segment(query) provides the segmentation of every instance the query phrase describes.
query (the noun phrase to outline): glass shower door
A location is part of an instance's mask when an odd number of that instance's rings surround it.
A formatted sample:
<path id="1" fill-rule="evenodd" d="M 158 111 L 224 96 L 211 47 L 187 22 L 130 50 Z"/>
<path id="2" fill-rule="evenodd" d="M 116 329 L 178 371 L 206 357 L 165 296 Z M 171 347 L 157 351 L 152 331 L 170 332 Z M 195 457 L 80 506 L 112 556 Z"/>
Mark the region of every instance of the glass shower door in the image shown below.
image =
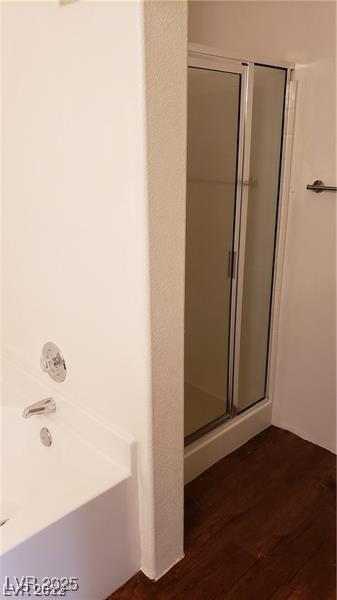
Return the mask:
<path id="1" fill-rule="evenodd" d="M 204 431 L 209 426 L 226 418 L 228 410 L 229 344 L 231 323 L 232 273 L 236 211 L 240 108 L 243 69 L 236 72 L 191 65 L 188 69 L 188 112 L 186 236 L 185 333 L 185 437 L 191 438 L 195 432 Z"/>
<path id="2" fill-rule="evenodd" d="M 191 53 L 188 73 L 187 182 L 186 223 L 185 327 L 185 437 L 188 444 L 228 418 L 242 412 L 268 396 L 268 363 L 277 231 L 277 219 L 281 180 L 282 153 L 286 90 L 289 72 L 286 68 L 234 61 L 196 51 Z"/>
<path id="3" fill-rule="evenodd" d="M 266 397 L 267 389 L 268 360 L 276 238 L 277 215 L 280 183 L 284 110 L 287 74 L 286 69 L 254 64 L 251 90 L 252 98 L 251 123 L 249 182 L 242 199 L 242 212 L 245 216 L 241 225 L 243 243 L 240 248 L 240 260 L 239 267 L 242 271 L 242 288 L 238 291 L 242 301 L 237 308 L 238 316 L 236 351 L 236 368 L 237 378 L 234 394 L 235 408 L 239 413 Z"/>

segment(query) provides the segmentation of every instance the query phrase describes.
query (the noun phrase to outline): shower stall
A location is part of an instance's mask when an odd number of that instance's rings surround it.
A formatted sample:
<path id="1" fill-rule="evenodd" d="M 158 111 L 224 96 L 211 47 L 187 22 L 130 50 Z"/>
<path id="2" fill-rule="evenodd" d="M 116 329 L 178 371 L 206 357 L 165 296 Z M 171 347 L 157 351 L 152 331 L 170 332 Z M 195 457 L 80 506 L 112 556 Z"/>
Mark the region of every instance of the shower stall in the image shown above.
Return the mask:
<path id="1" fill-rule="evenodd" d="M 188 97 L 185 315 L 185 444 L 190 444 L 212 430 L 268 398 L 270 347 L 280 194 L 282 178 L 284 127 L 290 67 L 226 59 L 218 55 L 191 48 L 188 61 Z"/>

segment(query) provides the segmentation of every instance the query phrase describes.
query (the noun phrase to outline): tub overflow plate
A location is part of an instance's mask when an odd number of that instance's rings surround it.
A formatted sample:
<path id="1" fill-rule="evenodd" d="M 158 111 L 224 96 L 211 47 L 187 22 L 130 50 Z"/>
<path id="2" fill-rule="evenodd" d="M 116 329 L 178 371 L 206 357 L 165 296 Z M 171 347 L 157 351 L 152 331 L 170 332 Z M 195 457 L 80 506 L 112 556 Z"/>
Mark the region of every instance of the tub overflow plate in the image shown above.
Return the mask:
<path id="1" fill-rule="evenodd" d="M 43 445 L 49 447 L 52 443 L 52 439 L 50 431 L 45 427 L 43 427 L 40 432 L 40 438 Z"/>

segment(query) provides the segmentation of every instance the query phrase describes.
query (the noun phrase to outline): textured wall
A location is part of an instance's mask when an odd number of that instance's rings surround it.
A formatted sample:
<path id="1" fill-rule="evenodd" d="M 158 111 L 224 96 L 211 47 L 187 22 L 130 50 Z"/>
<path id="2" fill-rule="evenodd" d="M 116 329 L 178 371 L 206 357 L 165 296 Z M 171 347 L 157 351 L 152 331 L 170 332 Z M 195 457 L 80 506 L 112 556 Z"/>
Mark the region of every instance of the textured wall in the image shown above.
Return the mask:
<path id="1" fill-rule="evenodd" d="M 184 296 L 185 212 L 186 153 L 186 79 L 187 5 L 183 2 L 164 2 L 150 1 L 145 3 L 145 48 L 146 70 L 148 176 L 149 201 L 151 297 L 152 357 L 152 384 L 154 427 L 155 534 L 156 548 L 155 575 L 159 576 L 181 557 L 183 552 L 183 408 Z"/>

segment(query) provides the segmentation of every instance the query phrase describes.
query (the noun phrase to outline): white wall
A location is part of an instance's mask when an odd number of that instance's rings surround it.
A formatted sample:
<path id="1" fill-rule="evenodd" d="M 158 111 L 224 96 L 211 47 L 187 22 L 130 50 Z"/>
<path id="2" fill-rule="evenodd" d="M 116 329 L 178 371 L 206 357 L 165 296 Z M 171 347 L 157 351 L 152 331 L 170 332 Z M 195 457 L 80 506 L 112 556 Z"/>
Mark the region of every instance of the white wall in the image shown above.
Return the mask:
<path id="1" fill-rule="evenodd" d="M 319 177 L 331 185 L 336 185 L 336 6 L 335 2 L 196 2 L 189 4 L 189 38 L 191 42 L 209 45 L 219 48 L 229 57 L 277 63 L 287 61 L 296 63 L 295 77 L 298 81 L 298 97 L 284 270 L 280 312 L 280 325 L 277 356 L 273 422 L 331 450 L 336 448 L 335 333 L 335 289 L 336 267 L 335 255 L 336 195 L 332 193 L 319 196 L 305 190 L 306 184 Z"/>
<path id="2" fill-rule="evenodd" d="M 111 424 L 121 425 L 138 440 L 142 568 L 152 579 L 161 575 L 183 556 L 183 334 L 185 205 L 187 5 L 183 2 L 145 2 L 109 2 L 79 2 L 62 7 L 54 0 L 48 3 L 28 2 L 2 3 L 3 15 L 4 165 L 3 322 L 3 355 L 40 382 L 49 382 L 51 393 L 60 393 L 63 409 L 70 403 Z M 56 342 L 64 354 L 68 369 L 66 381 L 61 385 L 53 383 L 39 368 L 41 348 L 48 339 Z"/>
<path id="3" fill-rule="evenodd" d="M 62 7 L 56 2 L 30 2 L 3 3 L 3 148 L 4 152 L 3 337 L 4 354 L 34 377 L 47 383 L 64 398 L 63 404 L 70 402 L 89 411 L 106 422 L 122 425 L 139 441 L 139 470 L 141 503 L 142 565 L 151 575 L 155 574 L 153 473 L 150 350 L 147 209 L 145 165 L 145 100 L 143 64 L 143 16 L 141 2 L 77 3 Z M 41 348 L 47 340 L 54 340 L 63 351 L 68 368 L 67 380 L 61 385 L 52 383 L 39 367 Z"/>

